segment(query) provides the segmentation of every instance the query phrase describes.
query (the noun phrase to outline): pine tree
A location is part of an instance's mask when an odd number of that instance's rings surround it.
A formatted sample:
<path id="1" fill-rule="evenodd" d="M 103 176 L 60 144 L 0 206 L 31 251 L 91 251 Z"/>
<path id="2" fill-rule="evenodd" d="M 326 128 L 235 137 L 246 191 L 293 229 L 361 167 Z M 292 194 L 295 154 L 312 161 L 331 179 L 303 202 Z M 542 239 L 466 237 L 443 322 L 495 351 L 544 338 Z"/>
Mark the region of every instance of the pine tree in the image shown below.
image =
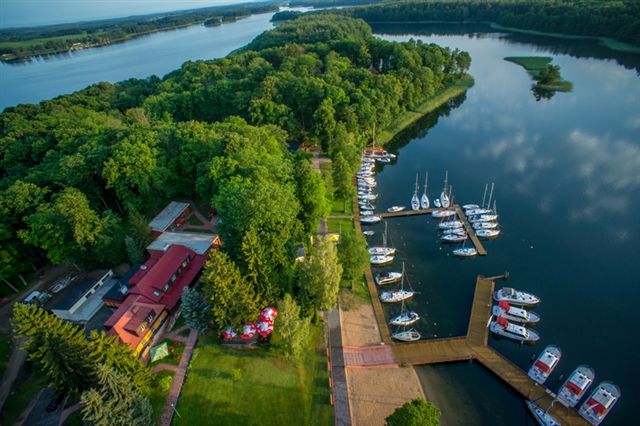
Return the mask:
<path id="1" fill-rule="evenodd" d="M 201 333 L 205 332 L 210 326 L 212 321 L 211 314 L 211 306 L 200 292 L 195 289 L 189 287 L 185 287 L 181 299 L 181 314 L 185 319 L 189 327 Z"/>
<path id="2" fill-rule="evenodd" d="M 309 250 L 309 254 L 305 260 L 301 265 L 299 280 L 299 285 L 307 295 L 311 301 L 315 309 L 328 310 L 332 309 L 335 305 L 340 283 L 342 272 L 342 268 L 338 261 L 336 246 L 327 237 L 317 237 L 315 242 Z"/>
<path id="3" fill-rule="evenodd" d="M 239 270 L 235 264 L 224 252 L 217 250 L 210 255 L 210 260 L 206 263 L 201 280 L 202 287 L 207 299 L 211 305 L 213 323 L 220 329 L 229 326 L 240 328 L 244 322 L 254 320 L 257 315 L 258 307 L 254 290 L 241 275 Z"/>
<path id="4" fill-rule="evenodd" d="M 271 341 L 274 347 L 278 348 L 287 356 L 299 357 L 303 352 L 309 338 L 310 328 L 310 322 L 308 318 L 300 318 L 300 307 L 288 292 L 277 304 L 278 310 L 278 315 Z"/>
<path id="5" fill-rule="evenodd" d="M 81 327 L 62 320 L 37 306 L 15 303 L 13 309 L 13 316 L 14 332 L 16 336 L 27 338 L 24 348 L 29 355 L 29 359 L 35 362 L 37 366 L 48 380 L 50 385 L 55 387 L 58 392 L 65 393 L 78 394 L 89 388 L 94 379 L 92 366 L 88 355 L 88 344 L 85 338 Z"/>
<path id="6" fill-rule="evenodd" d="M 128 258 L 131 263 L 141 263 L 144 259 L 145 253 L 143 248 L 140 243 L 130 236 L 126 236 L 124 240 Z"/>
<path id="7" fill-rule="evenodd" d="M 98 386 L 83 393 L 81 399 L 84 405 L 82 412 L 84 421 L 96 426 L 150 426 L 152 422 L 152 409 L 148 399 L 138 392 L 125 374 L 119 372 L 101 363 L 97 368 Z"/>
<path id="8" fill-rule="evenodd" d="M 92 365 L 104 365 L 113 369 L 129 378 L 130 383 L 133 385 L 136 391 L 144 395 L 150 395 L 152 376 L 150 370 L 137 359 L 129 347 L 123 344 L 114 336 L 109 336 L 104 332 L 92 331 L 89 337 L 89 346 Z"/>

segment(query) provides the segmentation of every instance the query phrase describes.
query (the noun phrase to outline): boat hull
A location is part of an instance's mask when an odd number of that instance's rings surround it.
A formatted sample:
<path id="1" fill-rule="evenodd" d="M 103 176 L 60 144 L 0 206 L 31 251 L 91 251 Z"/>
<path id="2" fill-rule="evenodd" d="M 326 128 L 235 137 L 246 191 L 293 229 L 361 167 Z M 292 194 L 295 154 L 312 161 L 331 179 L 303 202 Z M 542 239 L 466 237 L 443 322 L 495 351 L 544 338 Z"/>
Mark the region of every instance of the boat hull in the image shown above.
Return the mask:
<path id="1" fill-rule="evenodd" d="M 539 425 L 546 426 L 561 426 L 561 423 L 555 418 L 537 406 L 534 402 L 530 401 L 526 401 L 528 408 L 536 421 Z"/>

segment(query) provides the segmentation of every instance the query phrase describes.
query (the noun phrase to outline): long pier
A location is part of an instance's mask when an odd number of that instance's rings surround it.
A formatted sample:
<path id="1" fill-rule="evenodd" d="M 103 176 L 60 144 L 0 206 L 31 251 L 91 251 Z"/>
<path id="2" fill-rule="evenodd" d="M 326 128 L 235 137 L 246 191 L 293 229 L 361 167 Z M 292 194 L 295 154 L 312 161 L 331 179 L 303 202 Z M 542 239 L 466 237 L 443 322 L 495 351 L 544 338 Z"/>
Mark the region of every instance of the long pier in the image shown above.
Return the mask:
<path id="1" fill-rule="evenodd" d="M 480 256 L 487 256 L 487 251 L 477 236 L 474 229 L 468 221 L 460 206 L 456 204 L 451 206 L 456 212 L 459 221 L 461 221 L 466 232 Z M 443 209 L 439 208 L 428 208 L 430 209 L 409 210 L 405 210 L 397 212 L 379 212 L 374 214 L 384 219 L 413 216 L 426 215 L 430 215 L 435 211 Z M 354 203 L 354 212 L 355 210 L 356 205 Z"/>

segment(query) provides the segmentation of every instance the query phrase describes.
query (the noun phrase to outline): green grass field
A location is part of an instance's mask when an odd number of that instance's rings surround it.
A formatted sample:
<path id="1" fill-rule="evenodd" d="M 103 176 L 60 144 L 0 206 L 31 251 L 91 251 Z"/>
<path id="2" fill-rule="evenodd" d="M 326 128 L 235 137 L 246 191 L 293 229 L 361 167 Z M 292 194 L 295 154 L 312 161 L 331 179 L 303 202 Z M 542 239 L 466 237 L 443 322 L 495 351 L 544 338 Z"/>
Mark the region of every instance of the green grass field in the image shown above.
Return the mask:
<path id="1" fill-rule="evenodd" d="M 327 224 L 328 232 L 338 232 L 343 231 L 354 228 L 353 219 L 347 219 L 339 218 L 341 219 L 333 218 L 327 219 Z"/>
<path id="2" fill-rule="evenodd" d="M 149 398 L 153 411 L 153 424 L 158 424 L 161 415 L 164 407 L 169 390 L 171 386 L 174 374 L 172 371 L 161 371 L 153 375 L 152 392 Z"/>
<path id="3" fill-rule="evenodd" d="M 504 60 L 517 64 L 521 66 L 527 70 L 532 76 L 532 77 L 537 78 L 541 70 L 547 66 L 552 61 L 552 57 L 505 57 Z"/>
<path id="4" fill-rule="evenodd" d="M 173 425 L 213 424 L 218 425 L 256 425 L 260 424 L 287 425 L 333 425 L 333 413 L 329 401 L 328 375 L 321 327 L 316 327 L 303 359 L 297 363 L 264 349 L 246 350 L 235 350 L 222 347 L 215 338 L 202 337 L 195 350 L 177 408 L 181 416 L 174 418 Z"/>
<path id="5" fill-rule="evenodd" d="M 46 378 L 35 372 L 23 381 L 14 383 L 14 386 L 6 400 L 0 418 L 0 424 L 7 425 L 13 425 L 31 401 L 46 385 Z"/>

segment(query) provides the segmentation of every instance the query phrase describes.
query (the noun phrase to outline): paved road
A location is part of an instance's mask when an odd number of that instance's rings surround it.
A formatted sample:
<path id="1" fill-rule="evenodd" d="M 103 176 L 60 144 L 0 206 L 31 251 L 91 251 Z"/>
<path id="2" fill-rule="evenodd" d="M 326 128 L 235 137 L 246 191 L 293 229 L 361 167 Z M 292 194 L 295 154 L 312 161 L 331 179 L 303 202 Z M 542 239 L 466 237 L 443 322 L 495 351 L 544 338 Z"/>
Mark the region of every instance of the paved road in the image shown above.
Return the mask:
<path id="1" fill-rule="evenodd" d="M 348 392 L 342 339 L 339 312 L 339 308 L 336 308 L 327 314 L 327 323 L 329 331 L 329 344 L 333 386 L 334 406 L 335 425 L 340 426 L 351 426 L 351 415 L 348 397 Z"/>

